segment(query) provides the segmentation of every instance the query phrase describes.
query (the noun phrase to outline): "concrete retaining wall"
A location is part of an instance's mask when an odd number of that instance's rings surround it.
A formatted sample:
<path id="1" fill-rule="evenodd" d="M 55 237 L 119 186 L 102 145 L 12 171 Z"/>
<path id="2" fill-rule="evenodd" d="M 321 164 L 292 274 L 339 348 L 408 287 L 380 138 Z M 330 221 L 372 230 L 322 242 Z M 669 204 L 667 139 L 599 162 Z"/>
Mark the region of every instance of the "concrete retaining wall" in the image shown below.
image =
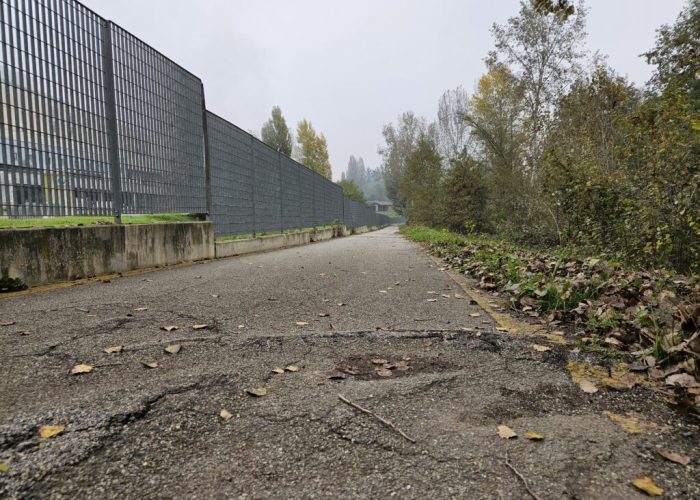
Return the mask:
<path id="1" fill-rule="evenodd" d="M 91 276 L 121 272 L 134 269 L 205 259 L 214 258 L 214 236 L 211 222 L 192 222 L 187 223 L 138 224 L 130 225 L 95 225 L 80 227 L 61 227 L 0 230 L 0 273 L 2 277 L 20 278 L 29 286 L 72 280 Z"/>
<path id="2" fill-rule="evenodd" d="M 298 246 L 331 239 L 335 237 L 345 235 L 347 231 L 344 227 L 336 231 L 333 229 L 328 229 L 313 231 L 256 237 L 257 238 L 223 241 L 217 241 L 215 245 L 216 249 L 216 258 L 228 257 L 232 256 L 273 250 L 283 248 Z"/>

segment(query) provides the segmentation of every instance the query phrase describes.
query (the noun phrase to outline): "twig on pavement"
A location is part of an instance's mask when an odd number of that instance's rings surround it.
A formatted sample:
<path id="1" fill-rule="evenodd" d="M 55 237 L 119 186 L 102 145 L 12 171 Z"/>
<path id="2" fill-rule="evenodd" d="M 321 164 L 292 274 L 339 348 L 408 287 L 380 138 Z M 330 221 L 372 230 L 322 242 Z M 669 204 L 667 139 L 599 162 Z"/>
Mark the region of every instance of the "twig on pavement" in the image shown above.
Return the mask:
<path id="1" fill-rule="evenodd" d="M 408 441 L 415 444 L 416 440 L 412 438 L 407 435 L 400 429 L 394 425 L 390 422 L 379 416 L 373 412 L 354 403 L 349 400 L 342 395 L 338 394 L 340 400 L 358 410 L 375 418 L 388 427 L 395 431 Z"/>
<path id="2" fill-rule="evenodd" d="M 525 478 L 510 462 L 508 454 L 508 451 L 506 451 L 505 456 L 505 463 L 516 475 L 520 479 L 529 495 L 535 500 L 541 500 L 530 488 Z"/>

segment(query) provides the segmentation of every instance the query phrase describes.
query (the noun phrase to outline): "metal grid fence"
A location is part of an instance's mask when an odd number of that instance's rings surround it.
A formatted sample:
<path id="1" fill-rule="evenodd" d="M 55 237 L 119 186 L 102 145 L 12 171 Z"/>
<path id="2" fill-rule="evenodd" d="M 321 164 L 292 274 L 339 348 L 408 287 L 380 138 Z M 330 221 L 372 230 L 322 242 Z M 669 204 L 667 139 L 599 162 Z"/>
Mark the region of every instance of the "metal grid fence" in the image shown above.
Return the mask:
<path id="1" fill-rule="evenodd" d="M 343 223 L 350 226 L 387 224 L 389 219 L 358 203 L 345 200 L 340 187 L 271 148 L 227 121 L 205 110 L 202 80 L 131 34 L 73 0 L 0 0 L 0 217 L 18 217 L 168 213 L 208 214 L 212 217 L 217 235 L 256 233 Z"/>

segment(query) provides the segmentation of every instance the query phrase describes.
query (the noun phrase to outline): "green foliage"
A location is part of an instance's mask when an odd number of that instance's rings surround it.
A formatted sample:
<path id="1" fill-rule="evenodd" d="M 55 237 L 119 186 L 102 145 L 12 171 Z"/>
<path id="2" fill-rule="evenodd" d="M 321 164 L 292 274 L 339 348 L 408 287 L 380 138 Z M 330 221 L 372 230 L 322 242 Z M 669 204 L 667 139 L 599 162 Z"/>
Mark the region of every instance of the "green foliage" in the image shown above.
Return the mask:
<path id="1" fill-rule="evenodd" d="M 345 179 L 337 182 L 336 184 L 342 188 L 344 196 L 351 199 L 362 203 L 366 203 L 366 200 L 362 191 L 358 185 L 353 180 L 349 180 Z"/>
<path id="2" fill-rule="evenodd" d="M 62 217 L 52 217 L 21 219 L 14 219 L 4 218 L 0 219 L 0 229 L 17 228 L 71 226 L 97 224 L 110 224 L 114 223 L 114 218 L 105 216 L 66 216 Z M 167 222 L 184 222 L 200 220 L 200 217 L 196 215 L 180 214 L 152 214 L 150 215 L 129 216 L 129 215 L 122 216 L 122 223 L 127 224 L 149 224 Z"/>
<path id="3" fill-rule="evenodd" d="M 23 290 L 27 289 L 27 285 L 19 278 L 13 278 L 5 277 L 0 279 L 0 293 L 6 293 Z"/>
<path id="4" fill-rule="evenodd" d="M 410 222 L 415 224 L 436 225 L 439 220 L 439 211 L 440 196 L 439 190 L 442 173 L 441 167 L 442 159 L 438 153 L 436 145 L 432 138 L 423 133 L 418 139 L 416 147 L 407 157 L 405 163 L 405 172 L 401 179 L 398 194 L 401 199 L 406 200 L 404 212 Z"/>
<path id="5" fill-rule="evenodd" d="M 291 156 L 292 150 L 292 138 L 285 119 L 282 114 L 281 110 L 279 106 L 274 106 L 271 113 L 271 117 L 263 126 L 261 130 L 261 135 L 262 141 L 284 155 Z"/>

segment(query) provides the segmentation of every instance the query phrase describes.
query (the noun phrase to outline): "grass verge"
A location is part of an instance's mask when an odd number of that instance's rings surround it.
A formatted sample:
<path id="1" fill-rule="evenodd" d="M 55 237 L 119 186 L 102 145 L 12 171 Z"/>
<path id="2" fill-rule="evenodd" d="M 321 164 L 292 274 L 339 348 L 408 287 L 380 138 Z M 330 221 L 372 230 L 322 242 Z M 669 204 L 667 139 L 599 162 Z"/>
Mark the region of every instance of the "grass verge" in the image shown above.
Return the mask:
<path id="1" fill-rule="evenodd" d="M 110 216 L 67 216 L 63 217 L 53 217 L 22 219 L 14 219 L 6 218 L 0 219 L 0 229 L 26 228 L 37 227 L 83 226 L 97 224 L 114 224 L 114 218 Z M 122 216 L 122 223 L 127 224 L 149 224 L 169 222 L 188 222 L 200 220 L 199 216 L 186 214 L 151 214 L 149 215 L 126 215 Z"/>

